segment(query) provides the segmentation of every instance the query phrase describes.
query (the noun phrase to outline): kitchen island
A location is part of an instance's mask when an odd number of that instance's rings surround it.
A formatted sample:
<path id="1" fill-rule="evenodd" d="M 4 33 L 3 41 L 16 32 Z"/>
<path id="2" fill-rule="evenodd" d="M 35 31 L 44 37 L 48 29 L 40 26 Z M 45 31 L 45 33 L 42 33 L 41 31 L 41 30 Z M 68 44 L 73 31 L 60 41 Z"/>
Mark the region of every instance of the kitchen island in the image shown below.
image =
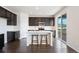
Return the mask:
<path id="1" fill-rule="evenodd" d="M 32 39 L 32 35 L 38 35 L 39 36 L 38 40 L 39 39 L 40 42 L 40 35 L 50 34 L 48 36 L 49 41 L 49 45 L 52 46 L 53 46 L 53 31 L 47 30 L 29 30 L 27 34 L 27 45 L 28 47 L 31 43 Z M 39 44 L 40 44 L 40 43 L 39 42 Z"/>

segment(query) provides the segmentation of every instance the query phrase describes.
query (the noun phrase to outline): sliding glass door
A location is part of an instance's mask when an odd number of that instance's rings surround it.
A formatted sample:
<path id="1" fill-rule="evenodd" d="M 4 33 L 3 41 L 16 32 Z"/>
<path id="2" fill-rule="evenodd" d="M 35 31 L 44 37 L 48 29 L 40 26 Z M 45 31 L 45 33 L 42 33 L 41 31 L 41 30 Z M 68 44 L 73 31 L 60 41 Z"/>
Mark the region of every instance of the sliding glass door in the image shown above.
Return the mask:
<path id="1" fill-rule="evenodd" d="M 67 17 L 65 13 L 64 15 L 63 15 L 59 17 L 58 18 L 57 22 L 58 26 L 58 35 L 59 39 L 61 39 L 66 42 L 66 34 L 67 36 L 66 32 L 67 28 L 66 30 L 67 24 Z"/>
<path id="2" fill-rule="evenodd" d="M 62 17 L 62 40 L 65 41 L 66 41 L 66 37 L 67 33 L 66 33 L 67 21 L 67 17 L 68 16 L 64 15 Z"/>
<path id="3" fill-rule="evenodd" d="M 58 38 L 61 39 L 62 31 L 62 26 L 61 21 L 62 17 L 58 17 L 57 21 L 58 29 Z"/>

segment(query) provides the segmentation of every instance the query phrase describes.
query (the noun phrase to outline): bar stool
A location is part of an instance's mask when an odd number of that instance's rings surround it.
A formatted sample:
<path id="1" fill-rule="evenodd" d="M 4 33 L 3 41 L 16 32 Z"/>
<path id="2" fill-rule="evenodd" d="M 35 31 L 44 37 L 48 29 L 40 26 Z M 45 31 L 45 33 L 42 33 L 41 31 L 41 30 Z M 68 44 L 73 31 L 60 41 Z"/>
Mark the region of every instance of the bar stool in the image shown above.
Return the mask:
<path id="1" fill-rule="evenodd" d="M 37 45 L 38 48 L 38 35 L 32 34 L 32 39 L 31 43 L 33 47 L 34 43 Z M 35 37 L 36 39 L 37 40 L 34 39 Z"/>
<path id="2" fill-rule="evenodd" d="M 45 43 L 47 48 L 48 44 L 48 40 L 47 36 L 49 35 L 45 34 L 41 34 L 43 35 L 39 35 L 41 36 L 40 45 L 40 46 L 44 43 Z M 44 41 L 43 39 L 44 37 Z"/>

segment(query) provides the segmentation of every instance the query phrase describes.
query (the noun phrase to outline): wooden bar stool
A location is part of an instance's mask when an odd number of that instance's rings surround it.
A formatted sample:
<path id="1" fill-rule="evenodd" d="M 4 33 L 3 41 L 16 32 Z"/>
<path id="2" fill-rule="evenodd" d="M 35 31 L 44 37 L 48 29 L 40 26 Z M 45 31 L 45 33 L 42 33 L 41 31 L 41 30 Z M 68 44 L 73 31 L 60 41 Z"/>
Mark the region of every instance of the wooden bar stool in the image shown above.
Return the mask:
<path id="1" fill-rule="evenodd" d="M 40 46 L 44 43 L 45 43 L 47 48 L 48 44 L 48 41 L 47 36 L 49 35 L 46 34 L 42 34 L 44 35 L 39 35 L 41 36 L 40 45 Z M 44 41 L 43 39 L 44 37 Z"/>
<path id="2" fill-rule="evenodd" d="M 38 48 L 38 35 L 34 35 L 36 34 L 32 35 L 32 42 L 31 40 L 32 47 L 35 43 L 36 44 Z M 37 40 L 34 39 L 35 37 L 36 39 Z"/>

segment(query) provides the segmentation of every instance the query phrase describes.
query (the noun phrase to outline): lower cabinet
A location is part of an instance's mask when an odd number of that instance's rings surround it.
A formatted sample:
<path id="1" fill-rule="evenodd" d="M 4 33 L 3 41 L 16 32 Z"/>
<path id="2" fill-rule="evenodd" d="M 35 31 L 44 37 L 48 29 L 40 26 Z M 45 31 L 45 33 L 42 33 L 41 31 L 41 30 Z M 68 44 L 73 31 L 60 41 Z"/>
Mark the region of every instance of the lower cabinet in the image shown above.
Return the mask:
<path id="1" fill-rule="evenodd" d="M 15 40 L 19 39 L 19 32 L 18 31 L 14 32 L 8 31 L 7 34 L 7 42 L 15 41 Z"/>
<path id="2" fill-rule="evenodd" d="M 0 34 L 0 51 L 4 46 L 4 34 Z"/>

